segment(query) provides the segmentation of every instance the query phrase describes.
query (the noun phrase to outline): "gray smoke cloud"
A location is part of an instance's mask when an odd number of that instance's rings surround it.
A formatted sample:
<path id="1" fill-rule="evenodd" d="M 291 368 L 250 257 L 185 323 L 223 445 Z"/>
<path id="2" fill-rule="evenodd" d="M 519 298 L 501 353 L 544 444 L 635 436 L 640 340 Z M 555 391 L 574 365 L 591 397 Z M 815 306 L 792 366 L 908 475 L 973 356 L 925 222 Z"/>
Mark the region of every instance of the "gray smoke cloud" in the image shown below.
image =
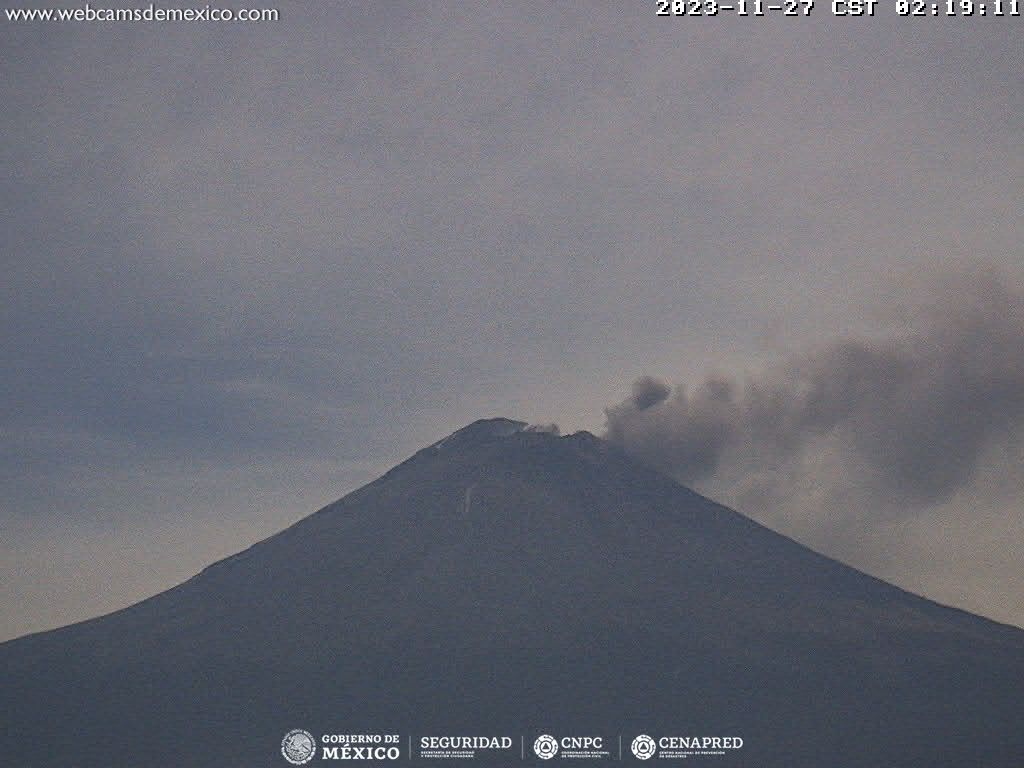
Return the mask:
<path id="1" fill-rule="evenodd" d="M 798 515 L 820 528 L 823 514 L 837 531 L 846 523 L 912 515 L 931 505 L 943 504 L 974 481 L 985 453 L 1024 427 L 1024 294 L 1000 273 L 962 274 L 935 287 L 927 300 L 903 319 L 901 327 L 876 338 L 843 338 L 795 354 L 759 374 L 742 377 L 714 374 L 692 387 L 674 387 L 651 377 L 638 378 L 628 399 L 607 409 L 607 437 L 630 452 L 683 481 L 693 483 L 755 515 Z"/>

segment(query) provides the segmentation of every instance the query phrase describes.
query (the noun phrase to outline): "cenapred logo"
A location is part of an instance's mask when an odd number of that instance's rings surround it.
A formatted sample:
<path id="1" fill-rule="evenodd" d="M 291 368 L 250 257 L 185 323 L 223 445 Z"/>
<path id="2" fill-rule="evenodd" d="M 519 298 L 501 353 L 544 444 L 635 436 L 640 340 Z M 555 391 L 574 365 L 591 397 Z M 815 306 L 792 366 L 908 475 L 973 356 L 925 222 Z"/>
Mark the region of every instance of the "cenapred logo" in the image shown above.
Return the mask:
<path id="1" fill-rule="evenodd" d="M 315 755 L 316 747 L 314 737 L 308 732 L 302 729 L 293 729 L 287 733 L 282 741 L 281 750 L 282 754 L 287 761 L 294 765 L 302 765 L 312 760 Z"/>
<path id="2" fill-rule="evenodd" d="M 655 740 L 651 737 L 645 734 L 641 734 L 634 739 L 631 744 L 631 749 L 634 756 L 641 760 L 647 760 L 654 756 L 657 750 L 657 746 Z"/>
<path id="3" fill-rule="evenodd" d="M 533 747 L 536 755 L 544 760 L 552 759 L 557 754 L 559 749 L 557 740 L 552 736 L 544 734 L 538 737 L 535 741 Z"/>
<path id="4" fill-rule="evenodd" d="M 742 737 L 682 736 L 663 736 L 653 737 L 647 734 L 640 734 L 631 741 L 631 751 L 636 758 L 642 761 L 657 757 L 660 764 L 665 759 L 685 759 L 696 756 L 705 757 L 723 756 L 732 750 L 741 750 L 744 744 Z"/>

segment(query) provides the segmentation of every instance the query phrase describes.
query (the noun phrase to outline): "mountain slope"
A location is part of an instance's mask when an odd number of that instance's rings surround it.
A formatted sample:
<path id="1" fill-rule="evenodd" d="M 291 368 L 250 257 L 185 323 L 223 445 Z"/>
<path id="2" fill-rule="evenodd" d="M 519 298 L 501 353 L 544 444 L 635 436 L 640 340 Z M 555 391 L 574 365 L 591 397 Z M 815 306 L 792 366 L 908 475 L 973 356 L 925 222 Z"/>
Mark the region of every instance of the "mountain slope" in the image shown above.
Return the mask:
<path id="1" fill-rule="evenodd" d="M 280 737 L 293 726 L 321 733 L 527 734 L 535 731 L 741 735 L 746 745 L 736 755 L 706 759 L 715 766 L 1024 766 L 1024 632 L 927 601 L 830 560 L 684 488 L 585 432 L 563 437 L 523 430 L 523 424 L 497 418 L 476 423 L 420 452 L 379 479 L 267 540 L 211 566 L 183 585 L 113 615 L 0 645 L 0 753 L 26 766 L 281 766 Z"/>

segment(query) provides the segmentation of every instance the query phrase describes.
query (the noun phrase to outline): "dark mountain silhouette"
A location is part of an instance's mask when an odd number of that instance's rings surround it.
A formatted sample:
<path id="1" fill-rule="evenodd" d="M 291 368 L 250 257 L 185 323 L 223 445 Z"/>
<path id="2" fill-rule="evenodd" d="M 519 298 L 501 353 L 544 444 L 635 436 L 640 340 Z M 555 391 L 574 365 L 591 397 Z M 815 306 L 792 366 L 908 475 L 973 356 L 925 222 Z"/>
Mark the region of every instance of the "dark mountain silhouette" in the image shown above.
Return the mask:
<path id="1" fill-rule="evenodd" d="M 1024 632 L 922 599 L 811 551 L 677 484 L 586 432 L 560 438 L 503 418 L 478 422 L 421 451 L 379 479 L 243 552 L 217 563 L 175 588 L 113 615 L 0 644 L 0 765 L 97 767 L 286 766 L 279 749 L 284 732 L 296 727 L 322 733 L 512 735 L 546 732 L 741 736 L 745 746 L 731 755 L 687 760 L 712 766 L 977 766 L 1024 766 Z"/>

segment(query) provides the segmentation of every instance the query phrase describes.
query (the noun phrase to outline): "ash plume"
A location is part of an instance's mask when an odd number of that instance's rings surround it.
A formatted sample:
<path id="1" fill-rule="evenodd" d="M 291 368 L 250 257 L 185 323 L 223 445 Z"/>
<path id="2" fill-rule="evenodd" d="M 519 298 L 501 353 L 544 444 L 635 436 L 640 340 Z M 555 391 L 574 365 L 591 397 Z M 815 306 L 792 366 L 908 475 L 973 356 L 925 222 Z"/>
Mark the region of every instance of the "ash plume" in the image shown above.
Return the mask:
<path id="1" fill-rule="evenodd" d="M 797 353 L 760 374 L 742 377 L 714 374 L 693 386 L 673 386 L 649 376 L 636 380 L 630 397 L 606 409 L 608 439 L 684 482 L 694 483 L 752 512 L 781 510 L 813 517 L 812 505 L 841 517 L 901 516 L 945 502 L 974 480 L 985 452 L 1024 427 L 1024 294 L 997 273 L 962 275 L 943 284 L 901 330 L 879 338 L 843 338 Z"/>

